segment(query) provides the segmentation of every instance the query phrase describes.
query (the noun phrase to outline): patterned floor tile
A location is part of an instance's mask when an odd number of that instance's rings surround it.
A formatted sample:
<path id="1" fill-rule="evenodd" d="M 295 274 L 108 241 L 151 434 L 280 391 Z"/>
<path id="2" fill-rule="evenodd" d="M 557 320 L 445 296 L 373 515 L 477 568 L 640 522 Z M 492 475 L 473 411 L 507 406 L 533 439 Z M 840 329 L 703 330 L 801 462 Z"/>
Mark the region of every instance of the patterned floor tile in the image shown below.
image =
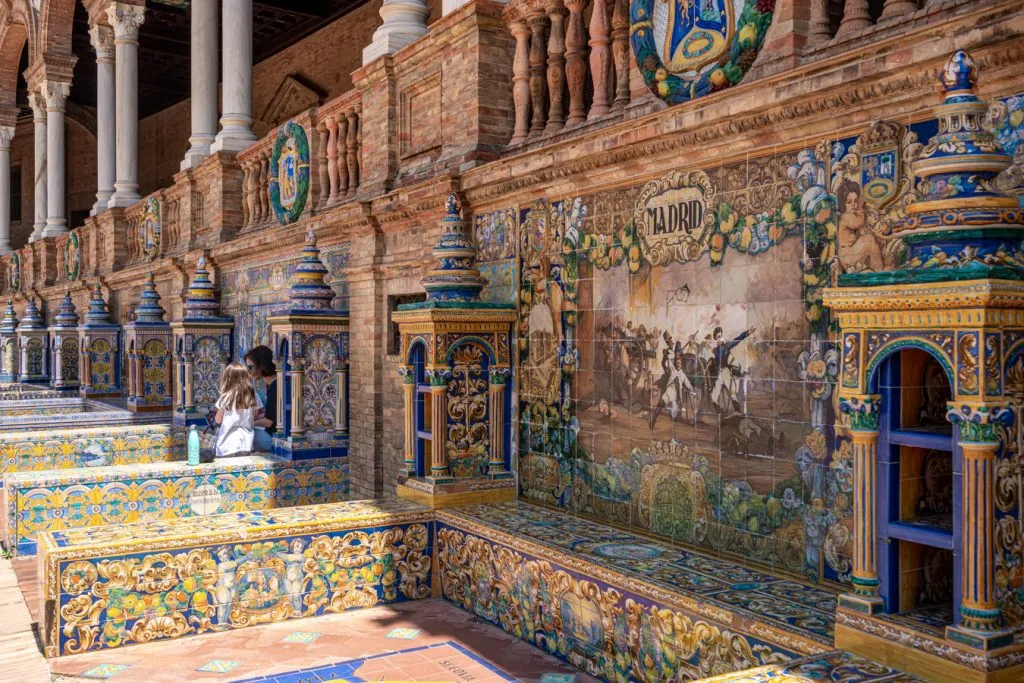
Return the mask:
<path id="1" fill-rule="evenodd" d="M 412 640 L 416 638 L 420 635 L 421 631 L 420 629 L 405 628 L 395 628 L 385 635 L 386 638 L 397 639 Z"/>
<path id="2" fill-rule="evenodd" d="M 197 671 L 215 673 L 227 673 L 236 668 L 240 663 L 236 661 L 226 660 L 211 660 L 198 668 Z"/>
<path id="3" fill-rule="evenodd" d="M 577 677 L 576 674 L 554 673 L 544 673 L 539 680 L 539 683 L 575 683 Z"/>
<path id="4" fill-rule="evenodd" d="M 314 632 L 294 631 L 283 639 L 283 642 L 308 644 L 314 642 L 322 633 Z"/>
<path id="5" fill-rule="evenodd" d="M 96 666 L 84 672 L 82 676 L 86 678 L 99 679 L 108 679 L 113 677 L 129 668 L 129 665 L 105 663 Z"/>

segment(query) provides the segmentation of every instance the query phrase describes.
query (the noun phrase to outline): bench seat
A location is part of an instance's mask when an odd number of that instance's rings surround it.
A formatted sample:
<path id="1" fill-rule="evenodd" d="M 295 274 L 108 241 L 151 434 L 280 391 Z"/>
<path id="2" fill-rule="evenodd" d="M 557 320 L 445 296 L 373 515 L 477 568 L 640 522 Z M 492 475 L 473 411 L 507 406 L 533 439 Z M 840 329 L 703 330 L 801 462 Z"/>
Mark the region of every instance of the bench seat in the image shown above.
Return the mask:
<path id="1" fill-rule="evenodd" d="M 687 550 L 524 502 L 438 509 L 436 534 L 437 562 L 442 595 L 454 603 L 590 673 L 609 681 L 693 679 L 782 662 L 801 656 L 821 654 L 832 649 L 836 592 Z"/>
<path id="2" fill-rule="evenodd" d="M 47 658 L 133 644 L 227 630 L 431 596 L 432 510 L 412 503 L 394 500 L 346 502 L 99 527 L 41 534 L 39 538 L 39 589 L 41 636 Z"/>
<path id="3" fill-rule="evenodd" d="M 2 517 L 3 539 L 9 551 L 19 556 L 35 555 L 37 535 L 43 531 L 54 531 L 164 519 L 183 518 L 227 512 L 236 512 L 342 501 L 348 498 L 348 458 L 337 458 L 292 462 L 270 455 L 251 455 L 224 459 L 193 467 L 182 461 L 11 473 L 4 476 Z"/>
<path id="4" fill-rule="evenodd" d="M 0 411 L 0 431 L 23 431 L 27 429 L 51 429 L 74 428 L 85 426 L 108 426 L 131 423 L 134 415 L 129 411 L 98 401 L 75 397 L 64 397 L 26 400 L 9 400 L 4 402 Z"/>
<path id="5" fill-rule="evenodd" d="M 182 439 L 173 437 L 172 426 L 165 424 L 147 424 L 110 427 L 87 427 L 10 432 L 0 432 L 0 476 L 15 472 L 19 472 L 116 465 L 123 465 L 180 460 L 184 458 L 184 447 Z"/>

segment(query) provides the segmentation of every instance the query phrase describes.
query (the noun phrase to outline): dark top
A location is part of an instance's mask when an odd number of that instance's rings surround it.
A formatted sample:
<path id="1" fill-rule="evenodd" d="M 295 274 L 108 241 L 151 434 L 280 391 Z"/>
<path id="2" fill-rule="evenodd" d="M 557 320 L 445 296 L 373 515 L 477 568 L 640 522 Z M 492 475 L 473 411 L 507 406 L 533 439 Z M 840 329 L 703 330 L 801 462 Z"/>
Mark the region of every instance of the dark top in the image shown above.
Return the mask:
<path id="1" fill-rule="evenodd" d="M 267 386 L 267 399 L 264 408 L 264 417 L 273 423 L 265 430 L 269 434 L 273 434 L 276 430 L 277 412 L 277 384 L 275 380 Z"/>

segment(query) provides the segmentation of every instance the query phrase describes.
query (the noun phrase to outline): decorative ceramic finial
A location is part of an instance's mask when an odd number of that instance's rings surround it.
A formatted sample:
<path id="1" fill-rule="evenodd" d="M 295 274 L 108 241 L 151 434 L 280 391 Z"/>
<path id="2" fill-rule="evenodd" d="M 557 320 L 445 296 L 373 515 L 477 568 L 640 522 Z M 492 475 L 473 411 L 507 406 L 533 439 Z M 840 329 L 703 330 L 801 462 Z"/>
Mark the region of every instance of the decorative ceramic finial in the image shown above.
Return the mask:
<path id="1" fill-rule="evenodd" d="M 70 294 L 70 290 L 66 290 L 65 295 L 59 306 L 57 314 L 52 321 L 52 328 L 71 329 L 78 327 L 79 317 Z"/>
<path id="2" fill-rule="evenodd" d="M 471 237 L 467 234 L 466 225 L 461 215 L 461 205 L 455 193 L 450 193 L 445 203 L 446 214 L 442 221 L 442 233 L 432 253 L 437 261 L 435 266 L 421 282 L 426 290 L 428 301 L 451 301 L 468 302 L 477 300 L 480 292 L 487 283 L 474 264 L 477 252 Z"/>
<path id="3" fill-rule="evenodd" d="M 101 286 L 98 282 L 94 286 L 92 298 L 90 298 L 89 307 L 85 315 L 85 327 L 109 327 L 115 325 L 111 319 L 107 304 L 103 298 Z"/>
<path id="4" fill-rule="evenodd" d="M 0 319 L 0 332 L 13 334 L 17 331 L 18 321 L 12 299 L 8 299 L 3 315 L 2 319 Z"/>
<path id="5" fill-rule="evenodd" d="M 947 93 L 961 94 L 965 92 L 972 94 L 977 83 L 978 77 L 978 66 L 970 54 L 963 50 L 957 50 L 949 58 L 944 66 L 939 79 Z"/>
<path id="6" fill-rule="evenodd" d="M 206 269 L 206 258 L 201 256 L 197 261 L 197 267 L 189 287 L 188 294 L 184 307 L 184 319 L 189 320 L 207 320 L 220 319 L 218 298 L 213 284 Z"/>
<path id="7" fill-rule="evenodd" d="M 302 259 L 293 272 L 289 294 L 289 309 L 296 311 L 330 311 L 335 294 L 325 280 L 328 270 L 319 257 L 320 252 L 315 232 L 311 227 L 306 234 L 305 246 L 302 251 Z"/>
<path id="8" fill-rule="evenodd" d="M 34 298 L 30 297 L 22 318 L 17 327 L 18 331 L 37 330 L 41 330 L 45 329 L 45 323 L 38 308 Z"/>
<path id="9" fill-rule="evenodd" d="M 940 79 L 946 92 L 943 103 L 934 109 L 939 131 L 928 141 L 911 167 L 918 178 L 917 199 L 906 207 L 906 217 L 896 227 L 907 247 L 907 258 L 902 270 L 910 281 L 923 277 L 918 271 L 957 271 L 929 273 L 929 283 L 952 278 L 983 277 L 1024 278 L 1019 237 L 1008 239 L 1008 230 L 1024 230 L 1024 214 L 1015 198 L 1000 192 L 995 183 L 996 176 L 1011 165 L 1011 157 L 1003 151 L 994 135 L 982 125 L 988 106 L 974 94 L 979 68 L 967 52 L 958 49 L 946 62 Z M 841 277 L 840 283 L 858 279 L 855 275 Z"/>
<path id="10" fill-rule="evenodd" d="M 134 324 L 155 325 L 161 325 L 165 324 L 164 317 L 165 312 L 160 303 L 160 297 L 156 289 L 154 277 L 152 273 L 148 273 L 146 278 L 143 290 L 141 294 L 139 303 L 135 309 L 135 317 Z"/>

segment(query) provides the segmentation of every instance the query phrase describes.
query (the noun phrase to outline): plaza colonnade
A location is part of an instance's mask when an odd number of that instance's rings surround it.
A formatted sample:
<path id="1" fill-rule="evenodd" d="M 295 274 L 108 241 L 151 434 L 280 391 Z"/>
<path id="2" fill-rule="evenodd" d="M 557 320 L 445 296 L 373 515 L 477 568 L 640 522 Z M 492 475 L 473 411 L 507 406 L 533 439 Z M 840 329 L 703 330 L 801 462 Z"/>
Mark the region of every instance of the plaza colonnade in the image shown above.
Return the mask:
<path id="1" fill-rule="evenodd" d="M 253 0 L 193 0 L 190 4 L 191 100 L 191 130 L 188 149 L 181 163 L 182 170 L 198 167 L 211 153 L 238 153 L 258 140 L 252 129 Z M 91 215 L 98 215 L 110 208 L 127 208 L 140 200 L 138 166 L 139 34 L 147 13 L 142 4 L 100 1 L 90 7 L 90 41 L 96 53 L 97 77 L 97 191 Z M 29 242 L 67 234 L 65 109 L 71 90 L 71 75 L 77 59 L 73 54 L 55 54 L 36 49 L 38 53 L 25 72 L 34 127 L 34 220 Z M 425 0 L 385 0 L 379 12 L 383 22 L 362 54 L 364 64 L 396 51 L 426 34 L 429 9 Z M 12 106 L 0 108 L 0 255 L 10 253 L 10 154 L 18 110 Z M 464 5 L 467 0 L 443 0 L 445 15 Z M 218 83 L 222 86 L 223 109 L 218 115 Z M 5 93 L 13 106 L 14 93 Z M 38 37 L 28 35 L 30 46 Z M 218 75 L 218 49 L 222 68 Z"/>

